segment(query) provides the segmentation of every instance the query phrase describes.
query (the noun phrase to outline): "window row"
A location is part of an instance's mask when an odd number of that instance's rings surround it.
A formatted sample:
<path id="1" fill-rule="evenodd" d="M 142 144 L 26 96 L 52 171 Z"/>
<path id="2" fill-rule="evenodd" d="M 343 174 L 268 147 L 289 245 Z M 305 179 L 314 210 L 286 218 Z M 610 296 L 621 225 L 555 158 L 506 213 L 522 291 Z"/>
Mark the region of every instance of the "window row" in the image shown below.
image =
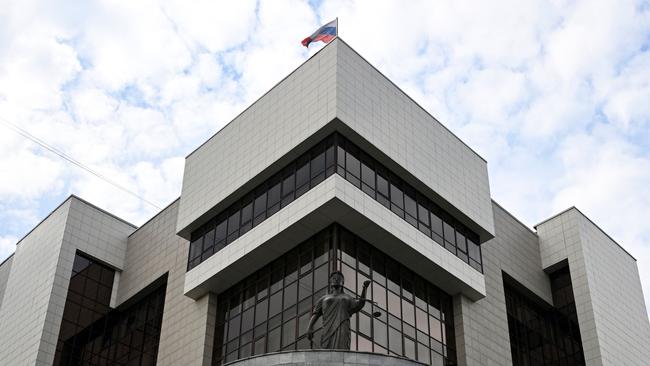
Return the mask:
<path id="1" fill-rule="evenodd" d="M 60 338 L 58 348 L 62 347 L 62 341 L 73 336 L 104 316 L 111 310 L 109 306 L 115 270 L 77 253 L 73 263 L 73 268 L 68 288 L 68 293 L 64 310 L 59 338 Z"/>
<path id="2" fill-rule="evenodd" d="M 332 135 L 291 163 L 218 215 L 212 220 L 192 234 L 188 259 L 188 270 L 193 268 L 224 247 L 244 234 L 317 185 L 335 172 L 335 155 L 334 143 L 336 138 Z"/>
<path id="3" fill-rule="evenodd" d="M 544 309 L 539 306 L 538 302 L 521 293 L 508 283 L 504 283 L 510 342 L 513 365 L 537 365 L 541 366 L 584 365 L 585 363 L 578 323 L 572 291 L 569 296 L 558 300 L 558 292 L 564 293 L 567 285 L 568 267 L 566 271 L 561 270 L 551 275 L 551 280 L 554 302 L 556 306 L 563 301 L 559 308 Z M 568 279 L 568 288 L 571 289 L 570 277 Z M 556 287 L 558 282 L 563 283 L 562 287 Z"/>
<path id="4" fill-rule="evenodd" d="M 482 272 L 481 248 L 478 244 L 478 236 L 398 177 L 356 146 L 339 134 L 333 134 L 284 168 L 193 233 L 191 240 L 188 259 L 188 270 L 193 268 L 223 248 L 333 174 L 337 173 L 442 246 L 477 270 Z"/>
<path id="5" fill-rule="evenodd" d="M 110 310 L 109 306 L 112 278 L 113 270 L 93 260 L 77 253 L 73 267 L 73 272 L 67 297 L 53 365 L 156 365 L 166 286 L 162 284 L 156 289 L 127 308 Z M 107 286 L 109 297 L 102 297 L 94 285 L 88 284 L 97 281 L 99 290 Z M 86 284 L 78 285 L 79 281 Z"/>
<path id="6" fill-rule="evenodd" d="M 339 226 L 332 225 L 233 287 L 218 295 L 216 332 L 212 364 L 218 365 L 253 355 L 284 350 L 308 349 L 320 342 L 321 319 L 316 323 L 314 344 L 305 336 L 314 305 L 328 290 L 328 277 L 333 268 L 341 270 L 345 277 L 345 291 L 359 295 L 360 284 L 367 279 L 373 281 L 367 295 L 370 300 L 363 310 L 351 318 L 352 349 L 407 357 L 431 365 L 455 364 L 451 297 Z M 398 271 L 386 271 L 386 267 L 395 268 Z M 379 317 L 370 316 L 376 312 L 382 312 Z"/>
<path id="7" fill-rule="evenodd" d="M 395 174 L 391 172 L 369 155 L 345 138 L 338 136 L 336 157 L 337 161 L 337 173 L 361 190 L 442 246 L 480 272 L 482 272 L 481 248 L 478 244 L 478 236 L 448 214 L 426 197 L 407 184 Z"/>

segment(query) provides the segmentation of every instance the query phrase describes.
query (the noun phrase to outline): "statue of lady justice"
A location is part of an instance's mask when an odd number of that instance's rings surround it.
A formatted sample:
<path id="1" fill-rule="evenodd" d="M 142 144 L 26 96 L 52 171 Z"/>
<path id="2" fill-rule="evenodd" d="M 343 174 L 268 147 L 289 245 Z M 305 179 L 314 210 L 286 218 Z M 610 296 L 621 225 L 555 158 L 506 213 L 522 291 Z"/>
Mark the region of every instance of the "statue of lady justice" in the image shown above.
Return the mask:
<path id="1" fill-rule="evenodd" d="M 349 350 L 351 341 L 350 318 L 353 314 L 358 312 L 364 307 L 366 300 L 366 293 L 371 281 L 364 281 L 362 292 L 360 297 L 354 297 L 343 292 L 344 276 L 340 271 L 334 271 L 329 278 L 329 293 L 321 297 L 316 304 L 308 328 L 308 339 L 312 341 L 314 332 L 313 327 L 318 318 L 322 316 L 323 320 L 323 331 L 320 344 L 320 349 L 336 349 Z"/>

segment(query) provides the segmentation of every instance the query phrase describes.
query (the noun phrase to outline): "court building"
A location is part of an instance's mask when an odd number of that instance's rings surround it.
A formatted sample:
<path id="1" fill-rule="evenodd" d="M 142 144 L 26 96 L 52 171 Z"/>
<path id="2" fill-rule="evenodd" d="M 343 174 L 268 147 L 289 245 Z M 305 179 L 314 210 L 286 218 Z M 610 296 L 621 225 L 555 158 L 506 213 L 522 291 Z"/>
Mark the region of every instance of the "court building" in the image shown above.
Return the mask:
<path id="1" fill-rule="evenodd" d="M 0 266 L 0 365 L 302 365 L 647 365 L 650 358 L 650 327 L 635 259 L 579 210 L 572 207 L 529 228 L 491 199 L 487 162 L 344 42 L 336 38 L 186 157 L 181 196 L 139 228 L 77 197 L 71 196 L 17 243 L 15 253 Z M 361 283 L 370 279 L 366 307 L 351 318 L 351 352 L 314 350 L 305 333 L 315 302 L 326 293 L 329 273 L 338 270 L 344 274 L 346 293 L 359 295 Z"/>

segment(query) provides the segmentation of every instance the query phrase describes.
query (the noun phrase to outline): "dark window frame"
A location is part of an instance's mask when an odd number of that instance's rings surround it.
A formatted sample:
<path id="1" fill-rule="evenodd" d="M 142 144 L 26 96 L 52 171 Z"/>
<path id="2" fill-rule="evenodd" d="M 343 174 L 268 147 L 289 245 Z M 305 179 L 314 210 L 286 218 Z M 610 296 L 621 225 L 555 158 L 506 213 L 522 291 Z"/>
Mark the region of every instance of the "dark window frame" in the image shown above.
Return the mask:
<path id="1" fill-rule="evenodd" d="M 333 224 L 292 249 L 287 253 L 218 295 L 217 314 L 213 358 L 213 365 L 219 365 L 254 354 L 288 350 L 296 350 L 313 348 L 306 338 L 305 329 L 315 303 L 327 290 L 327 278 L 332 268 L 343 270 L 346 274 L 345 291 L 352 295 L 360 293 L 359 284 L 369 278 L 372 282 L 367 296 L 378 304 L 368 303 L 361 312 L 351 317 L 352 349 L 384 354 L 396 354 L 390 350 L 399 352 L 398 356 L 407 356 L 425 363 L 437 364 L 438 360 L 447 365 L 455 365 L 456 360 L 453 322 L 452 297 L 374 247 L 337 224 Z M 231 321 L 242 319 L 248 310 L 252 315 L 252 330 L 242 335 L 244 321 L 239 321 L 234 328 L 229 326 Z M 402 314 L 404 306 L 409 306 L 413 315 L 412 325 Z M 257 324 L 258 306 L 264 306 L 265 319 Z M 320 338 L 322 321 L 316 323 L 315 342 Z M 271 277 L 281 273 L 280 287 L 275 287 Z M 389 294 L 399 302 L 396 308 L 389 305 Z M 255 285 L 256 296 L 242 294 Z M 243 305 L 248 296 L 256 300 L 248 307 Z M 386 279 L 395 284 L 397 292 L 386 286 Z M 375 318 L 369 315 L 378 310 L 382 315 Z M 324 271 L 318 283 L 316 271 Z M 429 329 L 430 323 L 437 325 L 438 329 Z M 376 329 L 384 331 L 380 338 Z M 386 305 L 381 305 L 382 295 Z M 287 303 L 289 293 L 292 299 Z"/>

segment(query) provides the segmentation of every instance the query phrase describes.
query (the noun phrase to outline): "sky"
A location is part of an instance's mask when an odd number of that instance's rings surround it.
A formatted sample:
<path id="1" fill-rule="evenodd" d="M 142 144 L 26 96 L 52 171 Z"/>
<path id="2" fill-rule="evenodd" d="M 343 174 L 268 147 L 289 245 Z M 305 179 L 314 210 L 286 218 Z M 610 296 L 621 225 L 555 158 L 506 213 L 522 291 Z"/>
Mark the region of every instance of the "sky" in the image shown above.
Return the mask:
<path id="1" fill-rule="evenodd" d="M 339 36 L 488 161 L 492 197 L 529 227 L 573 205 L 580 209 L 637 259 L 647 304 L 650 304 L 650 53 L 650 2 L 625 0 L 549 1 L 421 1 L 343 0 L 321 1 L 278 0 L 268 1 L 62 1 L 0 0 L 0 262 L 14 251 L 15 243 L 72 193 L 139 226 L 180 195 L 185 157 L 321 47 L 318 43 L 306 49 L 299 43 L 320 25 L 339 17 Z M 147 203 L 64 160 L 8 128 L 2 121 L 14 124 L 154 204 Z"/>

